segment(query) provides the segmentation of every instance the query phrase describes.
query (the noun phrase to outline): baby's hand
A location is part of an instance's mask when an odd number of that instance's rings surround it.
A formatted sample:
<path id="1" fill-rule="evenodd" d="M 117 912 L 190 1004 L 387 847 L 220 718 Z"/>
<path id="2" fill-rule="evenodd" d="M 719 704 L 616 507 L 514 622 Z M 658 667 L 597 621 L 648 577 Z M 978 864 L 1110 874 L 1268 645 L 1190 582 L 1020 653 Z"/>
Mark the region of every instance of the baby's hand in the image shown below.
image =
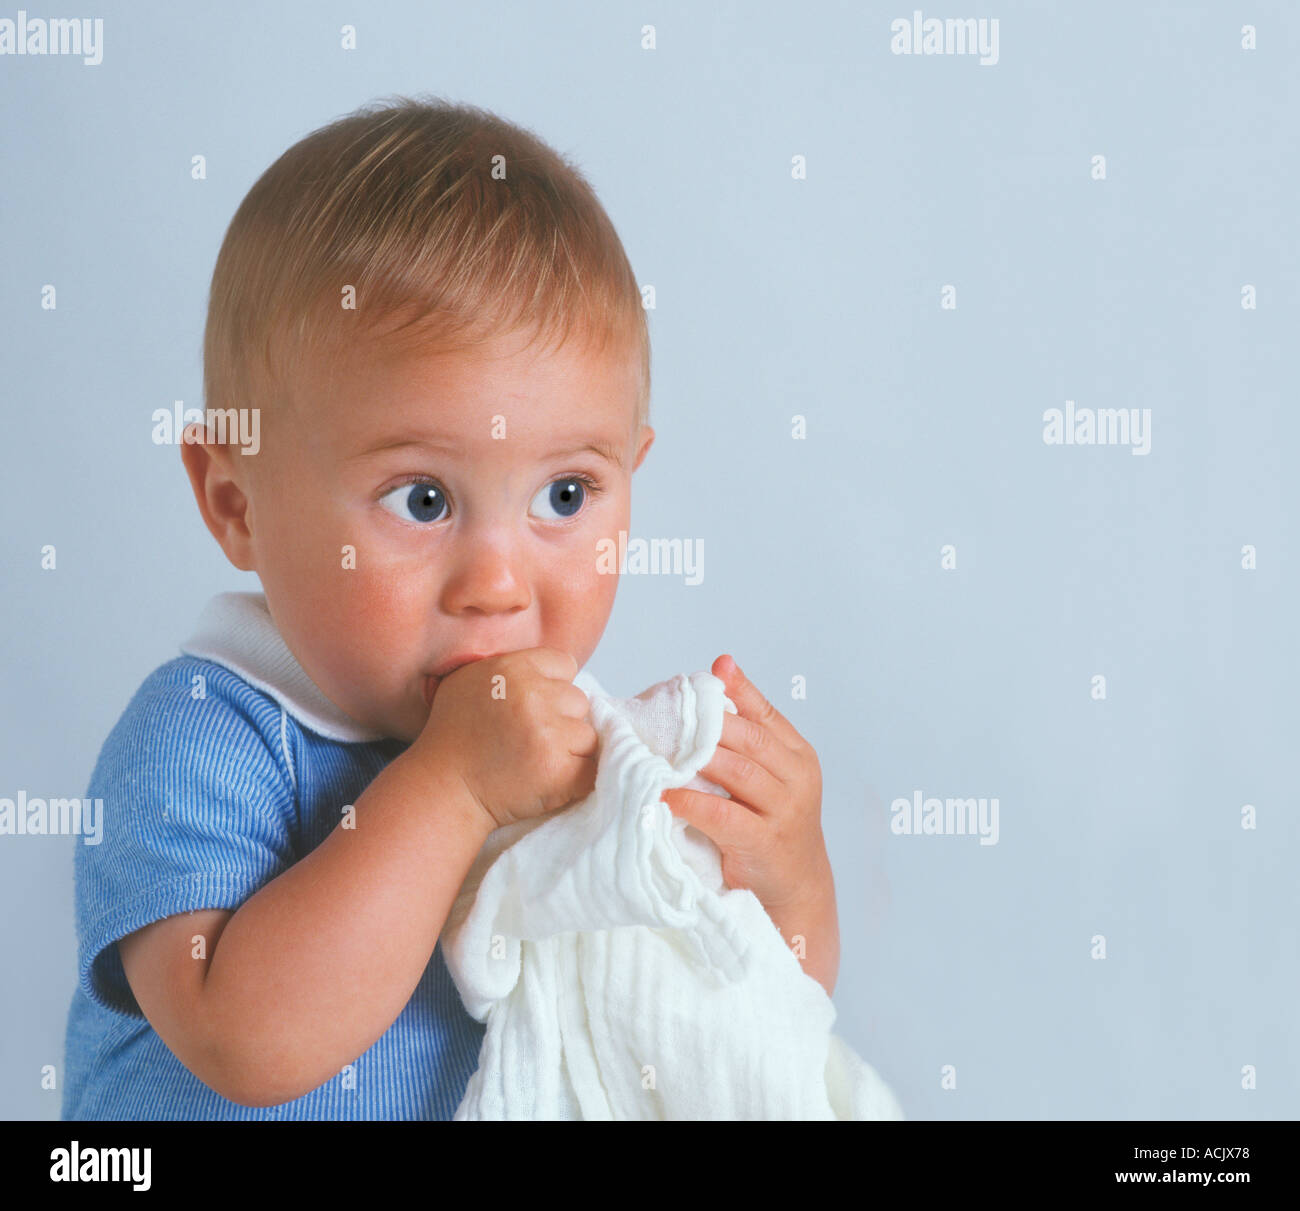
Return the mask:
<path id="1" fill-rule="evenodd" d="M 752 889 L 775 922 L 800 920 L 823 911 L 828 893 L 833 903 L 833 881 L 820 823 L 822 784 L 820 765 L 813 747 L 757 690 L 728 655 L 715 660 L 712 672 L 723 680 L 739 714 L 724 713 L 721 737 L 715 754 L 699 773 L 726 789 L 731 799 L 697 790 L 672 789 L 662 795 L 671 810 L 714 841 L 721 852 L 723 878 L 728 887 Z"/>
<path id="2" fill-rule="evenodd" d="M 429 718 L 415 745 L 426 746 L 431 760 L 456 773 L 488 816 L 494 828 L 560 808 L 590 793 L 595 783 L 598 736 L 588 717 L 590 704 L 584 692 L 571 682 L 579 669 L 574 657 L 556 649 L 534 648 L 486 658 L 457 668 L 437 685 Z"/>

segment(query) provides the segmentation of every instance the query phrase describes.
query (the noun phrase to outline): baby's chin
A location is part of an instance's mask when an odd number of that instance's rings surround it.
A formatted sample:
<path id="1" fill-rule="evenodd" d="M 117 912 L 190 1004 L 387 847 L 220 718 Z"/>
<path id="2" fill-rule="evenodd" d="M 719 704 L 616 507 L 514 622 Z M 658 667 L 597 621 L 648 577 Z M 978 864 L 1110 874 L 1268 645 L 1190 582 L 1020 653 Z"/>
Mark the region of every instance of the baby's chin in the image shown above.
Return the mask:
<path id="1" fill-rule="evenodd" d="M 407 718 L 393 718 L 376 722 L 370 730 L 380 733 L 384 740 L 394 740 L 410 745 L 417 739 L 423 730 L 424 719 L 427 719 L 427 710 L 423 719 L 412 721 Z"/>
<path id="2" fill-rule="evenodd" d="M 412 743 L 421 733 L 431 710 L 419 695 L 408 690 L 395 698 L 371 699 L 363 703 L 357 703 L 350 709 L 343 705 L 344 710 L 360 727 L 385 739 Z"/>
<path id="3" fill-rule="evenodd" d="M 430 714 L 430 705 L 422 699 L 413 702 L 408 698 L 404 698 L 391 712 L 388 718 L 381 727 L 385 735 L 409 744 L 414 742 L 423 731 Z"/>

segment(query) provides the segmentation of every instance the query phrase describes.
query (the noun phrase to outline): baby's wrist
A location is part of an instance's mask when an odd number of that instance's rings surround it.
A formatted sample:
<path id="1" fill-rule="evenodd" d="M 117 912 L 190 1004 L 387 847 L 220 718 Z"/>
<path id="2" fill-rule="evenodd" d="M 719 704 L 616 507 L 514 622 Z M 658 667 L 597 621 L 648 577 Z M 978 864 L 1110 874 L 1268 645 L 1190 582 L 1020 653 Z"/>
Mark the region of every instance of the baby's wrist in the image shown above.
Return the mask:
<path id="1" fill-rule="evenodd" d="M 490 811 L 466 779 L 458 766 L 439 748 L 422 749 L 417 744 L 397 759 L 404 761 L 416 770 L 421 783 L 429 787 L 431 797 L 440 812 L 448 814 L 485 837 L 499 826 Z"/>

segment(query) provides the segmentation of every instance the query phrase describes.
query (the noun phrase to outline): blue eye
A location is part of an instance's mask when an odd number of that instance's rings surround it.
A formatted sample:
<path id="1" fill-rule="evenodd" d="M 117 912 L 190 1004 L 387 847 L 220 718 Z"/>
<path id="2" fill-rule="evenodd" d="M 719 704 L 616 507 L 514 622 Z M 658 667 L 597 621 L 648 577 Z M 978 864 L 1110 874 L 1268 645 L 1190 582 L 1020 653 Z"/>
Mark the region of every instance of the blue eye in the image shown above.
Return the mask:
<path id="1" fill-rule="evenodd" d="M 436 521 L 445 510 L 446 498 L 438 487 L 429 483 L 414 483 L 399 486 L 382 497 L 380 503 L 400 517 L 420 522 Z"/>
<path id="2" fill-rule="evenodd" d="M 442 489 L 429 480 L 398 485 L 380 498 L 380 504 L 400 518 L 421 523 L 437 522 L 447 517 L 448 501 Z M 530 510 L 547 520 L 564 520 L 577 516 L 588 499 L 601 491 L 600 485 L 583 475 L 571 475 L 552 481 L 534 499 Z"/>
<path id="3" fill-rule="evenodd" d="M 552 482 L 534 498 L 534 505 L 543 500 L 562 519 L 574 516 L 580 510 L 589 490 L 583 479 L 576 477 L 565 477 Z"/>

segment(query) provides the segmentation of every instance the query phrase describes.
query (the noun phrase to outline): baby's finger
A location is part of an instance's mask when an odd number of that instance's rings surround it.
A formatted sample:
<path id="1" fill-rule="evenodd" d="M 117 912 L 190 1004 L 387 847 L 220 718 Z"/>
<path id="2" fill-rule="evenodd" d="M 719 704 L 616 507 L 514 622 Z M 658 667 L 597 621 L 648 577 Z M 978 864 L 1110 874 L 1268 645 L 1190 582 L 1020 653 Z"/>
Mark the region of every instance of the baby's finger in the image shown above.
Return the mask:
<path id="1" fill-rule="evenodd" d="M 725 713 L 723 717 L 722 731 L 718 744 L 719 749 L 727 749 L 754 763 L 778 782 L 787 785 L 800 775 L 802 765 L 799 755 L 789 747 L 784 740 L 773 731 L 752 720 L 737 714 Z M 708 776 L 707 767 L 699 772 Z M 742 792 L 740 798 L 748 798 Z"/>
<path id="2" fill-rule="evenodd" d="M 722 851 L 750 852 L 757 848 L 761 823 L 760 817 L 739 800 L 730 799 L 693 789 L 675 788 L 664 792 L 662 798 L 674 815 L 683 819 L 710 839 Z"/>
<path id="3" fill-rule="evenodd" d="M 566 719 L 563 723 L 563 736 L 567 751 L 572 755 L 593 758 L 597 756 L 599 748 L 599 734 L 591 724 L 584 720 Z"/>
<path id="4" fill-rule="evenodd" d="M 526 656 L 529 662 L 537 671 L 550 678 L 571 682 L 579 671 L 578 663 L 572 655 L 562 650 L 548 647 L 537 647 L 521 650 L 520 654 Z"/>
<path id="5" fill-rule="evenodd" d="M 798 731 L 764 696 L 745 675 L 730 655 L 722 655 L 715 661 L 711 671 L 725 683 L 727 696 L 735 703 L 739 715 L 763 726 L 768 727 L 791 748 L 800 748 L 805 742 Z"/>
<path id="6" fill-rule="evenodd" d="M 788 801 L 789 793 L 786 786 L 756 761 L 720 744 L 709 761 L 700 771 L 703 776 L 725 789 L 732 797 L 748 806 L 750 810 L 765 815 L 780 811 Z"/>
<path id="7" fill-rule="evenodd" d="M 569 718 L 580 720 L 588 718 L 590 710 L 590 700 L 586 693 L 579 687 L 571 683 L 557 690 L 556 707 L 560 714 Z"/>

